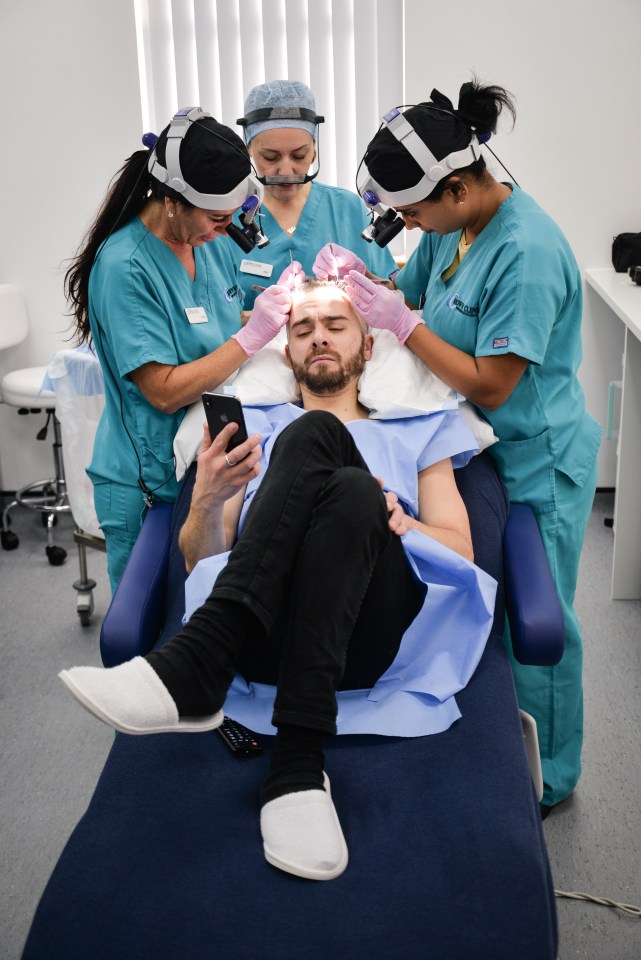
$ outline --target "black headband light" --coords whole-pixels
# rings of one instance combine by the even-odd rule
[[[155,148],[158,137],[147,143],[152,149],[147,169],[153,177],[179,194],[183,198],[198,207],[211,210],[224,210],[240,207],[240,226],[232,222],[226,227],[226,233],[245,252],[251,252],[255,247],[262,248],[269,244],[269,240],[259,227],[258,218],[264,188],[253,170],[228,193],[219,195],[199,193],[184,180],[179,160],[180,146],[191,124],[212,115],[198,107],[182,109],[175,114],[168,129],[165,156],[165,168],[158,161]],[[236,144],[207,127],[203,128],[242,153]]]
[[[256,195],[261,201],[263,191],[253,172],[244,177],[232,190],[224,194],[204,194],[197,191],[185,181],[180,164],[179,156],[181,143],[192,123],[212,115],[198,107],[180,109],[173,117],[168,131],[165,152],[165,167],[160,163],[157,157],[155,146],[152,150],[148,166],[149,173],[158,181],[176,192],[187,201],[200,208],[214,210],[224,210],[241,206],[249,197]],[[243,152],[223,136],[219,137],[242,153]],[[217,136],[215,132],[205,127],[212,135]]]
[[[438,183],[457,169],[467,166],[480,158],[480,144],[474,131],[470,129],[470,142],[464,149],[455,151],[440,160],[436,158],[423,140],[403,115],[407,107],[396,107],[384,116],[378,132],[386,127],[402,145],[416,162],[423,174],[419,181],[407,189],[394,191],[387,190],[376,181],[368,168],[364,156],[357,171],[357,190],[369,208],[373,220],[360,235],[369,242],[375,241],[379,247],[385,247],[404,228],[404,220],[393,208],[420,202],[430,195]],[[451,112],[435,107],[440,112]]]
[[[324,122],[324,116],[318,115],[311,109],[300,107],[289,107],[281,106],[279,107],[272,107],[260,108],[250,112],[243,117],[236,120],[237,124],[245,128],[253,123],[264,122],[274,120],[298,120],[318,125]]]

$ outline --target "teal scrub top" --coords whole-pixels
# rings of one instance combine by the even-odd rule
[[[601,428],[585,410],[584,394],[576,375],[582,356],[581,336],[582,294],[580,272],[568,243],[557,224],[523,191],[512,184],[512,192],[473,243],[455,274],[445,283],[440,276],[453,263],[461,233],[445,235],[423,234],[418,246],[395,281],[409,302],[423,307],[424,323],[445,341],[475,357],[512,353],[528,360],[529,365],[509,398],[496,411],[481,411],[501,441],[489,449],[497,461],[513,501],[529,502],[541,513],[555,509],[554,470],[560,470],[581,488],[589,476],[598,450]]]
[[[97,429],[92,460],[87,472],[94,482],[107,481],[136,486],[140,472],[148,489],[158,489],[159,500],[174,500],[179,486],[174,476],[173,441],[184,415],[184,409],[171,414],[162,413],[148,402],[130,378],[131,372],[151,361],[161,364],[179,365],[201,358],[217,348],[239,329],[242,292],[238,286],[236,266],[230,250],[231,242],[224,237],[194,249],[196,273],[194,282],[175,254],[135,217],[109,237],[92,267],[89,285],[89,318],[93,340],[103,371],[105,386],[105,407]]]
[[[245,293],[244,309],[251,310],[259,291],[253,290],[252,285],[266,287],[276,282],[291,260],[299,261],[307,275],[311,275],[316,254],[329,241],[350,250],[363,260],[368,268],[377,276],[388,277],[397,271],[396,263],[389,250],[363,240],[361,233],[370,221],[364,204],[358,195],[342,188],[328,186],[314,181],[294,233],[289,235],[279,225],[264,205],[261,209],[261,228],[270,240],[269,244],[260,250],[256,248],[250,253],[244,253],[234,244],[239,271],[239,281]],[[237,213],[233,220],[239,222]]]

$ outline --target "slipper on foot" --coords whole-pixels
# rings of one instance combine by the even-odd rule
[[[213,715],[195,718],[180,718],[174,701],[157,674],[144,658],[137,657],[118,666],[107,669],[95,667],[75,667],[60,672],[59,677],[82,706],[103,722],[121,732],[136,735],[159,733],[183,732],[190,733],[212,730],[220,726],[224,718],[222,709]]]
[[[337,814],[329,790],[329,779],[325,776],[326,790],[313,789],[283,795],[265,804],[261,811],[261,830],[266,860],[275,867],[297,876],[315,880],[330,880],[340,875],[346,869],[348,862],[348,851]]]

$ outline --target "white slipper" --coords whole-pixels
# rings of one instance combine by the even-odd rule
[[[75,667],[60,672],[59,677],[81,705],[103,722],[121,732],[136,735],[177,732],[191,733],[212,730],[220,726],[224,718],[222,709],[213,715],[200,718],[180,718],[174,701],[157,674],[144,658],[137,657],[118,666],[107,669],[95,667]]]
[[[287,794],[269,802],[262,807],[260,821],[265,857],[270,864],[286,872],[309,879],[318,880],[329,880],[338,876],[346,869],[348,862],[348,851],[337,814],[329,790],[329,780],[325,774],[326,791],[315,789]]]

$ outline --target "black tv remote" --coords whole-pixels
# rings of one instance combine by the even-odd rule
[[[228,717],[225,717],[222,724],[216,729],[227,746],[237,758],[242,758],[254,756],[261,754],[263,749],[253,733],[241,724]]]

